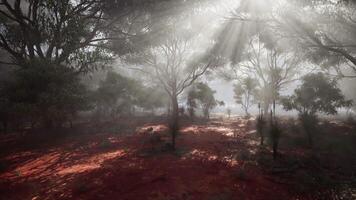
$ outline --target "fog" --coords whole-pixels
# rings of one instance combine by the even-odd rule
[[[356,199],[356,144],[356,1],[350,0],[72,0],[0,0],[0,199],[83,199],[168,200],[301,199]]]

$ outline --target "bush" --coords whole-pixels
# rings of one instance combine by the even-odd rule
[[[50,128],[54,126],[60,126],[79,111],[85,110],[89,109],[88,94],[85,86],[81,83],[80,78],[77,73],[70,69],[60,65],[55,65],[49,62],[45,63],[37,61],[34,61],[27,63],[26,68],[22,68],[15,71],[13,75],[14,79],[6,83],[1,92],[2,94],[10,103],[8,113],[12,115],[16,115],[16,118],[20,118],[35,124],[36,121],[40,121],[45,127]]]

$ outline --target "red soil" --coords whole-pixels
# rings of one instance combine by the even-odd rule
[[[269,199],[273,200],[284,199],[293,199],[286,186],[273,182],[256,163],[245,162],[240,155],[247,151],[252,154],[256,152],[258,142],[244,120],[234,121],[218,121],[200,125],[183,125],[177,141],[177,152],[156,152],[151,150],[151,146],[146,142],[148,137],[145,131],[148,127],[153,127],[157,135],[161,134],[164,140],[168,142],[170,138],[163,123],[145,124],[131,134],[126,136],[115,133],[80,134],[61,139],[54,144],[48,144],[38,147],[19,148],[19,143],[15,143],[13,148],[8,140],[2,139],[1,145],[8,143],[7,150],[12,148],[13,152],[3,153],[0,161],[7,164],[6,169],[0,172],[0,199],[103,199],[107,200],[114,199],[140,200],[149,199],[201,200],[236,199]]]

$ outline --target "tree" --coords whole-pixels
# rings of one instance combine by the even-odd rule
[[[9,99],[17,104],[9,112],[13,114],[19,112],[32,118],[37,117],[45,119],[47,125],[53,124],[54,118],[63,118],[65,111],[73,114],[82,109],[84,99],[82,98],[86,90],[79,80],[81,75],[104,66],[112,60],[112,50],[120,46],[121,51],[114,52],[123,54],[132,50],[131,46],[133,38],[137,38],[143,30],[138,28],[148,25],[142,22],[138,25],[134,22],[136,18],[142,21],[142,15],[138,16],[136,11],[143,9],[145,5],[129,0],[125,1],[111,1],[83,0],[77,1],[65,0],[61,1],[39,0],[30,0],[26,1],[20,0],[1,0],[0,5],[0,46],[2,55],[0,63],[4,64],[8,67],[13,66],[14,73],[11,78],[18,82],[11,82],[9,87],[14,89],[16,93],[7,92],[3,93],[5,99]],[[119,11],[120,15],[114,14],[113,10]],[[33,90],[28,86],[34,86]],[[65,116],[72,115],[68,113]]]
[[[308,51],[309,60],[321,66],[325,69],[329,70],[336,75],[342,77],[356,78],[356,74],[355,37],[356,30],[355,28],[356,22],[354,19],[354,14],[356,9],[356,5],[354,1],[341,0],[339,1],[323,1],[315,0],[303,4],[295,2],[291,8],[292,9],[297,8],[298,12],[294,12],[293,15],[284,13],[284,21],[280,24],[287,28],[281,29],[287,34],[292,34],[297,36],[294,42]],[[307,7],[310,9],[302,9]]]
[[[150,111],[154,114],[154,110],[158,108],[161,108],[165,106],[169,100],[169,99],[166,93],[162,90],[160,88],[148,87],[141,85],[139,89],[138,95],[138,101],[136,106],[137,106]]]
[[[188,111],[190,117],[193,118],[195,117],[195,109],[197,108],[196,95],[196,91],[194,89],[190,89],[192,90],[189,90],[187,97],[187,101]]]
[[[208,86],[209,85],[199,82],[201,83],[197,83],[196,88],[196,98],[198,101],[198,103],[202,109],[204,117],[208,119],[210,118],[210,111],[214,108],[219,105],[224,105],[224,103],[223,101],[219,101],[215,99],[214,94],[217,92],[213,90]]]
[[[270,1],[269,5],[265,5],[266,9],[259,10],[259,12],[250,5],[254,1],[243,1],[238,9],[231,16],[232,21],[238,21],[248,26],[262,25],[266,29],[273,30],[274,36],[285,42],[290,44],[298,51],[303,48],[305,58],[326,69],[331,71],[333,75],[352,78],[356,78],[356,65],[355,46],[354,42],[355,38],[355,25],[354,14],[356,9],[356,5],[354,1],[344,0],[329,1],[319,0],[312,0],[308,1],[290,1],[279,4]]]
[[[249,112],[248,111],[253,102],[253,97],[257,92],[257,84],[255,80],[249,77],[247,77],[242,80],[240,84],[238,84],[234,85],[234,98],[236,102],[237,103],[241,105],[245,112],[246,116],[249,116]]]
[[[139,71],[144,75],[148,76],[153,82],[155,82],[163,88],[170,98],[172,109],[170,126],[172,137],[172,148],[175,149],[175,141],[178,130],[178,121],[179,115],[178,98],[183,92],[187,88],[190,86],[210,68],[219,64],[219,59],[212,56],[204,56],[200,57],[195,54],[196,53],[193,48],[194,44],[194,39],[191,35],[187,34],[187,30],[173,31],[170,28],[166,37],[160,38],[158,45],[153,46],[142,51],[126,57],[126,61],[130,63],[136,64],[135,70]],[[194,61],[192,60],[194,56]]]
[[[51,66],[51,63],[44,64],[39,62],[25,68],[21,68],[15,71],[14,79],[6,83],[2,93],[4,99],[7,99],[7,102],[11,104],[8,114],[12,115],[16,114],[20,118],[29,118],[34,123],[39,119],[42,123],[42,124],[49,128],[62,125],[63,122],[67,120],[78,111],[89,109],[88,93],[85,87],[77,76],[70,69],[59,66]]]
[[[282,131],[277,122],[277,120],[275,116],[271,116],[270,121],[269,133],[269,137],[271,141],[273,154],[273,159],[276,160],[278,153],[279,142]],[[263,141],[261,137],[261,142]],[[262,142],[261,144],[263,144]]]
[[[223,105],[225,103],[224,102],[216,100],[214,96],[215,92],[217,91],[212,90],[207,84],[200,82],[199,83],[193,84],[191,88],[188,93],[187,98],[188,111],[191,117],[194,117],[195,113],[195,108],[196,110],[199,106],[202,110],[203,114],[206,119],[210,118],[210,111],[214,108],[219,105]]]
[[[279,98],[280,91],[288,84],[297,79],[297,72],[299,68],[300,61],[300,57],[287,49],[278,47],[278,43],[275,43],[273,39],[269,38],[268,33],[257,33],[257,36],[251,36],[248,43],[242,53],[238,63],[230,65],[228,70],[224,73],[230,78],[228,79],[237,80],[243,79],[243,77],[250,77],[256,80],[258,92],[253,96],[256,100],[261,102],[265,114],[269,113],[269,109],[273,102]],[[229,60],[233,61],[234,57],[233,55]]]
[[[227,108],[226,112],[227,112],[228,117],[230,120],[231,114],[232,112],[230,108]]]
[[[134,105],[138,104],[141,86],[139,83],[132,79],[123,76],[117,73],[113,72],[108,72],[106,78],[99,84],[99,88],[94,92],[94,96],[96,104],[96,108],[99,114],[107,115],[114,119],[120,114],[131,114],[133,109]]]
[[[0,35],[0,47],[6,51],[11,57],[11,63],[21,67],[25,67],[34,60],[64,67],[72,68],[77,72],[84,72],[88,70],[89,64],[93,64],[98,61],[102,61],[108,57],[102,56],[104,49],[98,47],[108,40],[107,37],[101,37],[102,33],[107,32],[110,23],[105,19],[103,7],[105,6],[105,2],[92,0],[74,1],[67,0],[63,1],[33,0],[27,1],[15,0],[11,2],[3,0],[0,5],[0,24],[1,28]]]
[[[0,63],[26,70],[35,65],[48,65],[49,71],[54,71],[61,68],[74,76],[80,76],[106,66],[108,62],[112,61],[115,55],[123,55],[139,51],[156,45],[157,40],[151,39],[159,37],[164,22],[168,22],[167,18],[182,18],[181,13],[184,11],[188,12],[194,10],[201,1],[171,0],[167,1],[125,0],[116,1],[106,0],[80,0],[76,1],[68,0],[59,1],[45,0],[1,0],[0,5],[0,48],[6,52],[5,60],[1,55]],[[42,94],[47,91],[37,91]],[[20,80],[20,77],[13,77]],[[56,83],[48,83],[51,85]]]
[[[294,91],[294,95],[281,99],[285,110],[297,110],[299,114],[299,118],[301,121],[308,137],[309,144],[312,145],[313,143],[313,138],[312,134],[317,122],[317,113],[323,113],[328,115],[332,115],[337,114],[337,108],[348,107],[352,105],[352,101],[346,100],[341,91],[337,86],[337,81],[331,79],[327,77],[321,73],[305,75],[302,80],[302,85]]]

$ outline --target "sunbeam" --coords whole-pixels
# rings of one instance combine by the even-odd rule
[[[76,0],[0,0],[0,199],[120,200],[232,200],[239,199],[262,200],[356,199],[355,175],[356,163],[356,2],[352,0]]]

